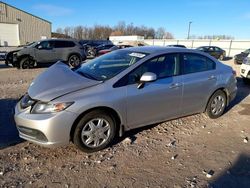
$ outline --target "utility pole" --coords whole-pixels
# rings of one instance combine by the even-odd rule
[[[192,21],[190,21],[189,24],[188,30],[188,34],[187,39],[191,38],[190,37],[190,32]]]

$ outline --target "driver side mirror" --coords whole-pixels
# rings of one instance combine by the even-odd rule
[[[38,45],[40,46],[36,46],[38,47],[36,48],[40,50],[43,49],[42,45]]]
[[[140,80],[140,81],[137,87],[139,89],[143,88],[146,82],[152,82],[156,80],[157,80],[157,75],[155,73],[149,72],[144,73],[141,77]]]

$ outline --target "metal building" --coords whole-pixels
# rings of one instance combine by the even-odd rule
[[[51,22],[31,14],[12,6],[0,1],[0,46],[14,46],[23,45],[29,42],[37,41],[42,39],[51,38]]]

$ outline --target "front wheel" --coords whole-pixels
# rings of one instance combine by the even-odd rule
[[[226,106],[226,96],[224,92],[220,90],[219,90],[215,92],[210,99],[207,105],[206,112],[206,113],[210,118],[215,119],[219,117],[224,113]]]
[[[29,57],[25,57],[20,60],[20,64],[19,68],[22,69],[26,69],[33,68],[35,63],[34,63],[33,59],[32,61]]]
[[[68,59],[68,62],[69,66],[73,67],[74,68],[78,67],[79,65],[80,67],[81,59],[78,55],[74,54],[75,55],[71,55]]]
[[[224,59],[224,55],[220,55],[219,58],[220,61],[223,61]]]
[[[116,124],[113,117],[110,115],[102,111],[98,110],[87,113],[81,120],[80,120],[76,127],[73,137],[73,141],[76,146],[81,150],[85,152],[89,153],[101,150],[108,146],[112,141],[114,138],[116,130]]]

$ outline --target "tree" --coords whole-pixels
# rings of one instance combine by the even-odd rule
[[[56,33],[63,34],[70,37],[78,39],[106,39],[110,36],[131,35],[137,35],[144,36],[145,39],[152,38],[164,39],[167,38],[173,38],[173,35],[169,32],[167,32],[165,28],[161,27],[157,29],[157,31],[153,28],[142,25],[140,26],[134,26],[133,22],[127,25],[124,21],[119,21],[118,24],[113,27],[111,27],[107,25],[94,25],[93,27],[81,26],[58,28],[56,29]]]
[[[166,32],[165,28],[161,27],[159,27],[156,32],[156,36],[154,36],[158,39],[164,39],[165,34]]]

